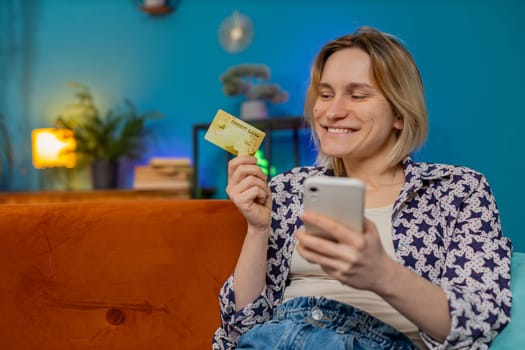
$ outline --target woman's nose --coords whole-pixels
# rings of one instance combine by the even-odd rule
[[[346,109],[341,107],[341,106],[334,105],[332,106],[327,111],[327,112],[326,116],[331,119],[341,119],[346,117],[347,113]]]
[[[326,116],[329,118],[334,119],[340,119],[346,117],[347,113],[347,109],[345,104],[342,98],[335,97],[331,102],[331,104],[328,109],[327,112]]]

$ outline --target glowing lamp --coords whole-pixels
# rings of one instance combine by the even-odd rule
[[[34,129],[32,132],[32,156],[33,166],[38,169],[56,167],[60,167],[73,168],[76,163],[76,155],[75,151],[76,147],[76,142],[74,137],[74,133],[72,130],[63,128],[44,128],[40,129]]]

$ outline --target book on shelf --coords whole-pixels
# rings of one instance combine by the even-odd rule
[[[133,185],[133,189],[138,190],[167,190],[186,191],[190,192],[191,188],[191,184],[188,182],[165,182],[153,181],[149,182],[145,181],[139,181]]]
[[[145,190],[160,189],[187,190],[189,191],[191,187],[191,181],[193,173],[193,168],[188,158],[152,158],[148,165],[141,165],[135,166],[134,173],[133,188]]]
[[[162,157],[154,157],[150,159],[149,164],[153,167],[191,167],[191,163],[190,158],[182,158]]]

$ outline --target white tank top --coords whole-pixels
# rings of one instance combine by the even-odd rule
[[[308,263],[295,249],[292,256],[289,278],[290,282],[284,292],[284,301],[300,296],[322,296],[354,306],[369,313],[375,317],[397,329],[406,335],[421,349],[427,349],[419,335],[418,328],[378,295],[369,291],[356,289],[342,284],[329,276],[316,264]],[[365,209],[365,216],[376,225],[384,248],[388,255],[395,259],[395,255],[392,238],[392,226],[391,219],[393,208],[393,204],[384,207]]]

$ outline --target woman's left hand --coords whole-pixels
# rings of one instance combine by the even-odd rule
[[[388,280],[389,269],[395,261],[389,257],[383,248],[376,226],[370,221],[365,219],[363,233],[356,232],[332,219],[324,215],[310,211],[305,211],[302,218],[304,222],[317,227],[327,234],[331,240],[320,237],[302,230],[296,232],[298,252],[309,262],[319,264],[326,273],[344,284],[355,288],[369,290],[377,292],[383,289]]]

